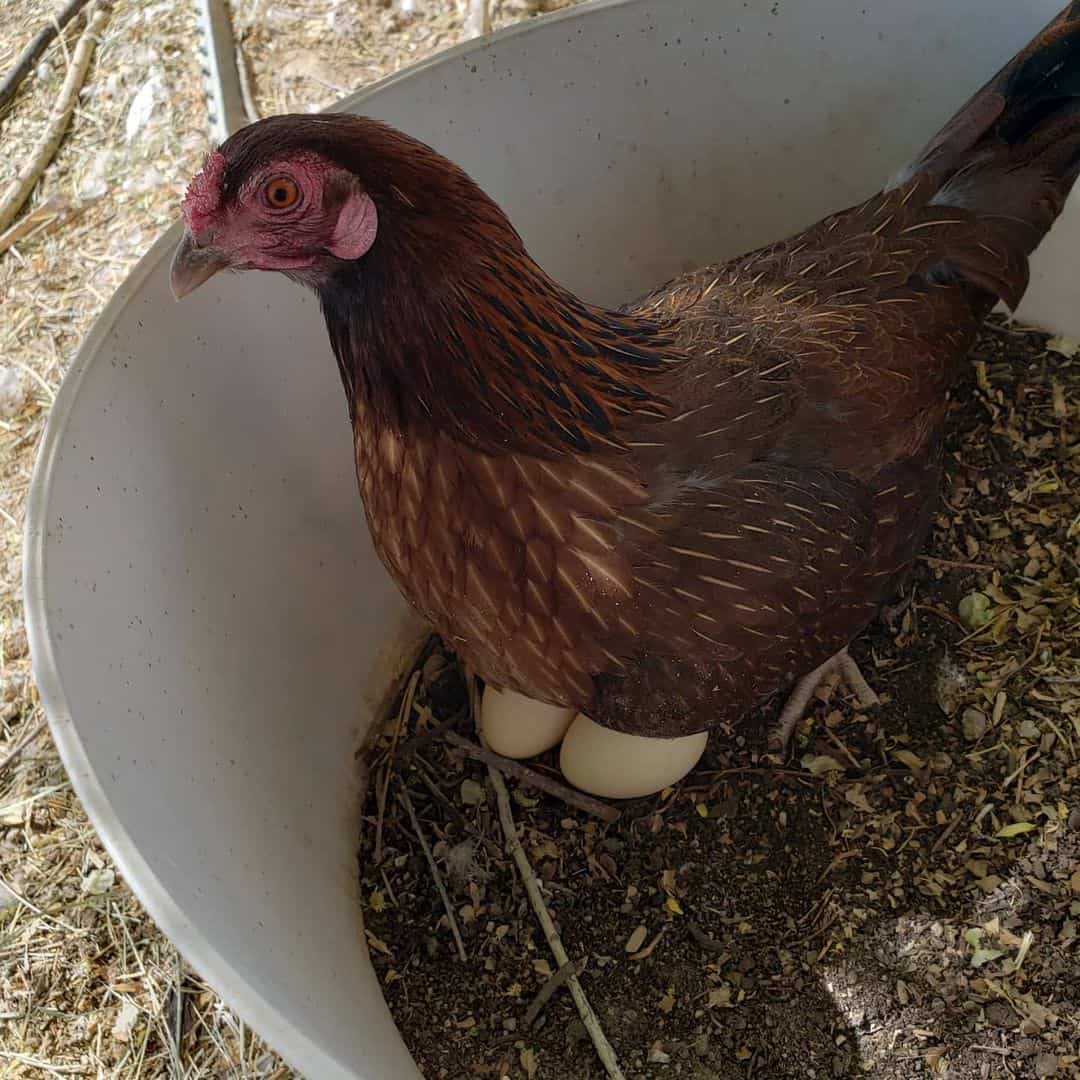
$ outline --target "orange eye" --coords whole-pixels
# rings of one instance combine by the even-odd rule
[[[294,205],[299,198],[299,189],[294,180],[286,176],[279,176],[268,182],[265,188],[265,197],[269,206],[275,209],[285,209]]]

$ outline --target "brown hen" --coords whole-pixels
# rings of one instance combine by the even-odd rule
[[[222,267],[280,269],[318,292],[350,405],[360,487],[377,550],[408,599],[488,682],[551,703],[584,709],[599,723],[629,733],[675,737],[734,720],[844,648],[876,614],[924,543],[937,496],[947,395],[979,325],[998,299],[1015,306],[1027,286],[1027,258],[1055,219],[1080,167],[1080,1],[985,87],[886,191],[772,247],[682,276],[619,312],[589,306],[559,286],[534,263],[503,213],[456,165],[406,135],[368,118],[343,115],[273,117],[234,134],[193,181],[184,207],[188,229],[172,269],[179,296]]]

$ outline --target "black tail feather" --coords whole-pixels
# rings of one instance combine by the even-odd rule
[[[952,175],[970,165],[973,159],[995,156],[995,151],[1011,149],[1011,153],[998,155],[1004,167],[1021,168],[1050,149],[1045,135],[1052,131],[1056,140],[1080,138],[1080,120],[1076,120],[1076,105],[1080,100],[1080,0],[1075,0],[968,102],[899,177],[898,184],[918,175],[929,175],[946,184]],[[1040,163],[1044,169],[1051,161],[1063,170],[1060,177],[1070,186],[1075,176],[1072,152],[1066,151]]]

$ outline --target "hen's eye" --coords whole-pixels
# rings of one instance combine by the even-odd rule
[[[268,204],[275,209],[283,209],[288,208],[295,204],[299,197],[299,190],[297,184],[290,178],[286,176],[280,176],[269,181],[265,188],[265,197]]]

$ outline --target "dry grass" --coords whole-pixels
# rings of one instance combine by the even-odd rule
[[[116,0],[79,100],[70,131],[24,212],[37,215],[35,229],[0,256],[0,364],[14,372],[17,385],[0,408],[0,1076],[216,1076],[279,1077],[291,1074],[179,959],[117,875],[72,791],[52,744],[30,675],[21,603],[21,529],[35,452],[58,386],[86,331],[142,253],[175,217],[179,194],[207,149],[206,112],[196,54],[195,4]],[[453,0],[423,0],[414,18],[379,3],[320,0],[237,0],[235,12],[260,113],[318,108],[404,64],[459,41],[462,23]],[[4,190],[42,133],[85,20],[79,17],[50,49],[1,122],[0,191]],[[7,0],[0,32],[0,71],[6,70],[60,0]],[[496,10],[496,26],[526,15],[531,7],[508,2]],[[141,126],[130,121],[139,94],[150,107]],[[30,737],[11,762],[4,759]]]

